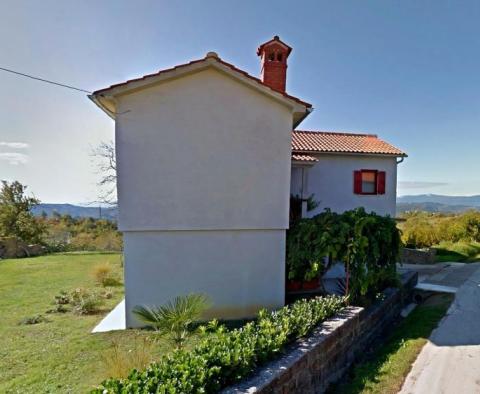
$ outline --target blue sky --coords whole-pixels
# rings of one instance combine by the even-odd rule
[[[213,50],[226,60],[254,75],[260,74],[259,60],[255,52],[258,45],[277,34],[294,48],[289,60],[287,91],[314,104],[315,110],[302,125],[302,129],[340,130],[374,133],[408,152],[409,156],[399,167],[399,194],[480,194],[479,148],[480,132],[480,1],[357,1],[261,1],[47,1],[39,1],[1,1],[0,6],[0,66],[92,90],[204,56],[206,52]],[[0,72],[0,179],[21,180],[44,202],[88,202],[96,199],[96,175],[89,154],[91,146],[113,138],[113,122],[82,94]]]

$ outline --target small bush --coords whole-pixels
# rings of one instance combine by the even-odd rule
[[[99,234],[95,240],[93,245],[95,250],[112,251],[122,251],[122,240],[121,235],[117,232],[113,232],[109,231],[111,232],[106,232]]]
[[[176,297],[173,301],[159,307],[137,306],[132,310],[139,320],[151,326],[162,335],[166,335],[173,343],[178,348],[182,347],[190,335],[192,329],[192,324],[199,319],[209,304],[208,299],[203,294],[189,294],[189,295]]]
[[[319,323],[336,314],[344,308],[346,303],[346,297],[331,296],[323,298],[319,297],[311,300],[302,300],[273,312],[260,311],[257,321],[248,323],[242,327],[231,331],[217,330],[213,333],[206,334],[194,348],[189,350],[177,350],[172,354],[163,358],[157,363],[153,363],[144,371],[133,370],[126,379],[108,379],[92,392],[96,394],[121,393],[213,393],[247,376],[258,366],[279,354],[290,341],[308,334]]]
[[[101,293],[101,297],[105,299],[111,299],[113,296],[113,292],[110,290],[106,290]]]
[[[97,283],[105,287],[110,286],[115,286],[119,284],[119,281],[116,275],[114,274],[112,265],[108,262],[104,262],[97,265],[93,268],[93,274]]]
[[[48,321],[43,315],[39,314],[33,316],[24,318],[19,324],[24,325],[32,325],[37,324]]]
[[[71,296],[65,291],[60,291],[60,293],[59,294],[55,296],[55,304],[64,305],[69,304],[71,301]]]
[[[97,293],[83,288],[76,288],[71,294],[71,304],[72,302],[74,313],[82,315],[87,314],[91,314],[97,312],[99,308],[102,303],[102,300]]]
[[[69,308],[65,307],[67,306],[63,304],[55,304],[55,306],[51,309],[47,310],[46,313],[65,313],[69,311]]]

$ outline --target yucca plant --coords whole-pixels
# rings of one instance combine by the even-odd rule
[[[201,294],[191,294],[184,296],[179,296],[166,304],[158,307],[141,306],[137,306],[132,310],[139,320],[153,328],[162,335],[166,335],[174,344],[178,348],[183,347],[186,341],[192,332],[192,325],[195,321],[199,320],[202,314],[209,306],[209,302],[206,296]]]

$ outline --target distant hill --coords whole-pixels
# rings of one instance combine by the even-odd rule
[[[420,211],[435,212],[454,213],[458,213],[473,209],[480,209],[479,207],[475,207],[459,205],[451,205],[436,203],[428,202],[423,203],[397,203],[397,212],[400,213],[408,211]]]
[[[472,209],[480,210],[480,195],[468,196],[452,196],[429,194],[425,194],[423,195],[418,195],[402,196],[397,198],[397,212],[401,213],[402,212],[416,210],[421,210],[431,212],[463,212]]]
[[[431,212],[463,212],[470,209],[476,209],[480,210],[480,195],[468,196],[452,196],[428,194],[422,195],[413,195],[401,196],[397,198],[397,212],[400,213],[407,211],[419,210]],[[104,207],[82,206],[70,204],[57,204],[41,203],[33,209],[33,213],[39,217],[44,210],[50,218],[55,211],[62,215],[67,214],[73,217],[87,217],[98,218],[100,217],[111,220],[117,220],[118,211],[116,207]]]
[[[426,194],[421,195],[409,195],[398,197],[397,200],[398,203],[424,203],[426,202],[443,204],[448,205],[460,205],[472,207],[480,207],[480,195],[466,196],[450,196],[444,195]]]
[[[101,217],[102,218],[112,220],[116,220],[118,211],[116,207],[105,207],[81,206],[69,204],[56,204],[42,203],[34,207],[32,211],[34,215],[39,216],[44,212],[50,217],[56,212],[62,215],[69,215],[76,218],[81,217],[89,217],[97,219]]]

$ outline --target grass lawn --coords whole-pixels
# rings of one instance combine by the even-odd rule
[[[85,316],[76,315],[72,312],[45,314],[53,306],[54,296],[63,290],[70,291],[80,287],[103,291],[103,287],[96,283],[92,271],[97,264],[107,262],[111,264],[121,279],[120,254],[78,253],[52,255],[33,258],[0,260],[0,309],[1,313],[0,326],[0,393],[43,393],[47,392],[72,393],[87,392],[89,388],[99,383],[112,373],[104,359],[107,355],[112,353],[112,343],[116,344],[115,349],[124,353],[151,336],[151,332],[144,330],[136,330],[91,334],[93,328],[123,297],[123,285],[107,288],[113,292],[112,298],[106,300],[99,313]],[[49,321],[33,325],[19,325],[21,319],[42,313]],[[157,357],[169,349],[166,344],[160,343],[148,350],[148,357]]]
[[[448,242],[444,242],[438,245],[432,247],[437,250],[436,261],[439,262],[473,262],[480,261],[480,243],[474,242],[460,242],[454,243]]]
[[[396,327],[389,338],[364,361],[354,366],[351,372],[350,380],[334,387],[330,392],[334,393],[363,393],[394,394],[399,391],[412,365],[422,348],[426,343],[431,332],[437,325],[446,312],[454,296],[450,295],[435,295],[420,305],[404,320]]]

